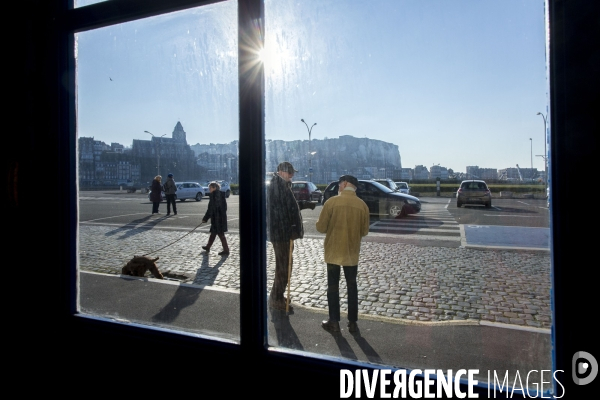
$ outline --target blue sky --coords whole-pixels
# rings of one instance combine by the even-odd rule
[[[544,0],[514,0],[492,1],[468,0],[375,0],[369,1],[309,0],[305,1],[265,0],[266,139],[308,140],[308,131],[301,119],[314,126],[311,139],[335,138],[344,135],[383,140],[398,145],[403,167],[438,164],[462,172],[468,164],[488,168],[529,167],[533,153],[533,168],[543,169],[544,124],[537,112],[546,113],[548,100],[546,74]],[[78,34],[78,135],[130,146],[133,139],[150,139],[145,130],[168,137],[179,120],[187,133],[188,143],[226,143],[238,139],[238,115],[236,2],[229,1],[215,5],[114,26]]]

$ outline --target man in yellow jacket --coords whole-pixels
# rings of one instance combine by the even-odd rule
[[[318,231],[326,234],[324,245],[324,257],[327,264],[327,273],[328,285],[327,294],[329,313],[329,319],[322,322],[322,327],[331,332],[339,332],[340,311],[339,296],[339,284],[341,267],[342,265],[347,286],[348,304],[348,327],[350,332],[357,332],[358,304],[357,273],[361,241],[363,237],[367,235],[369,230],[369,209],[365,202],[356,195],[358,181],[356,177],[349,175],[342,175],[339,180],[339,195],[332,197],[324,204],[316,225]]]

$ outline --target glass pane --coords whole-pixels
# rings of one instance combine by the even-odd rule
[[[239,318],[238,137],[237,2],[225,2],[214,5],[160,16],[77,34],[77,120],[78,134],[80,313],[231,340],[239,342]],[[221,186],[211,193],[208,184],[216,180]]]
[[[111,1],[109,0],[75,0],[74,3],[74,7],[77,8],[86,6],[106,1]]]
[[[379,364],[425,369],[479,369],[478,380],[483,383],[508,373],[510,385],[531,370],[551,370],[551,344],[549,216],[545,188],[545,119],[547,107],[544,0],[496,2],[464,1],[312,1],[266,0],[265,7],[266,146],[268,179],[267,192],[269,218],[278,218],[269,231],[267,272],[269,300],[269,345]],[[343,268],[340,274],[341,333],[332,334],[320,324],[329,318],[327,260],[341,259],[349,246],[342,240],[325,244],[326,236],[315,226],[338,193],[338,177],[348,173],[360,180],[357,195],[369,208],[369,234],[362,239],[357,270],[358,332],[349,332],[349,302]],[[312,202],[317,207],[302,209],[304,237],[292,241],[292,273],[288,276],[290,236],[280,232],[292,223],[273,211],[282,194],[269,188],[290,177],[285,171],[273,177],[281,162],[289,161],[296,171],[291,181],[313,181],[323,194]],[[464,196],[458,190],[462,180],[484,180],[490,191],[483,189]],[[410,196],[375,183],[362,181],[406,182]],[[355,229],[339,218],[334,232]],[[540,381],[540,374],[531,374],[527,386]],[[293,310],[286,309],[289,297]]]

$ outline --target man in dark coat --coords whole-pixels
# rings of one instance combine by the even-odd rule
[[[177,215],[176,200],[176,195],[177,187],[173,177],[172,173],[167,174],[167,180],[163,186],[167,203],[167,216],[169,216],[171,212],[171,204],[173,209],[174,215]]]
[[[223,249],[218,255],[229,255],[229,249],[227,241],[224,234],[228,230],[227,225],[227,217],[226,213],[227,209],[227,204],[225,198],[220,189],[220,185],[216,182],[211,182],[209,185],[209,202],[207,210],[203,218],[202,222],[205,223],[210,219],[211,220],[210,235],[207,245],[201,247],[208,253],[217,235],[220,238]]]
[[[267,223],[269,240],[273,246],[276,264],[274,280],[269,299],[269,307],[279,310],[286,310],[287,300],[284,295],[288,280],[288,269],[291,274],[290,253],[293,249],[293,240],[302,238],[304,233],[301,209],[310,208],[314,210],[316,204],[309,201],[297,201],[291,189],[291,181],[296,171],[290,162],[281,162],[267,187]]]

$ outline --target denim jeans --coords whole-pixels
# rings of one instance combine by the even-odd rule
[[[329,320],[340,322],[339,285],[341,266],[327,263],[327,275],[328,285],[327,294],[329,313]],[[358,300],[357,277],[358,266],[343,266],[348,294],[348,320],[355,323],[358,319]]]

